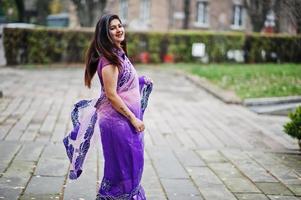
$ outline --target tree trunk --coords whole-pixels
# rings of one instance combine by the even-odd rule
[[[253,31],[258,32],[260,32],[264,26],[264,22],[265,22],[268,11],[271,9],[271,0],[245,0],[244,2],[244,6],[245,6],[249,14],[253,28]]]
[[[189,21],[190,15],[190,0],[184,0],[184,13],[185,17],[183,23],[183,29],[188,29],[189,27],[189,23],[190,19]]]
[[[15,0],[16,5],[18,12],[18,20],[19,22],[23,22],[24,20],[24,4],[23,0]]]
[[[101,0],[97,1],[93,0],[85,0],[85,1],[84,5],[82,2],[84,1],[80,0],[72,0],[76,6],[77,8],[78,17],[80,22],[81,26],[86,27],[91,27],[95,25],[99,19],[100,16],[102,15],[107,2],[106,0]]]

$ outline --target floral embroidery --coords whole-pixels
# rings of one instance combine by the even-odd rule
[[[86,156],[91,145],[90,142],[94,132],[94,128],[97,121],[98,114],[101,114],[99,109],[106,108],[106,103],[108,103],[103,87],[101,87],[102,93],[98,99],[86,100],[82,100],[76,103],[71,113],[71,117],[73,125],[73,130],[62,140],[66,149],[67,155],[71,163],[71,167],[69,173],[69,179],[77,179],[82,174],[83,166]],[[123,67],[118,78],[118,90],[121,92],[125,92],[133,88],[139,90],[141,107],[137,109],[140,109],[143,118],[143,113],[147,105],[148,98],[152,90],[152,84],[143,79],[137,81],[138,76],[133,66],[123,52],[117,52],[120,59],[123,59]],[[123,193],[124,186],[119,182],[120,178],[112,178],[112,180],[104,178],[100,186],[97,196],[97,200],[122,200],[145,199],[145,195],[143,189],[139,184],[133,187],[131,183],[125,188],[131,187],[131,191],[128,193]],[[140,182],[140,177],[141,179],[143,168],[135,171],[134,173],[139,175],[132,181],[136,182],[136,181]],[[118,123],[114,121],[115,124]]]
[[[111,183],[110,180],[109,180],[105,178],[104,177],[101,183],[100,190],[104,192],[108,192],[109,191],[111,187]]]
[[[135,198],[135,199],[139,199],[141,198],[137,198],[137,196],[145,197],[144,196],[144,192],[143,188],[139,185],[137,187],[133,189],[131,193],[121,195],[117,196],[107,195],[98,193],[96,199],[97,200],[131,200]],[[134,197],[136,196],[136,198]]]
[[[122,74],[120,79],[118,83],[118,86],[119,88],[129,81],[131,77],[132,73],[132,72],[131,68],[127,65],[125,65],[125,66],[122,70]]]
[[[149,96],[152,90],[153,85],[151,82],[147,84],[146,87],[143,87],[141,93],[142,96],[141,101],[141,108],[142,112],[144,112],[147,106]]]
[[[66,136],[63,140],[64,145],[66,149],[67,155],[71,163],[75,160],[74,165],[74,169],[70,170],[69,177],[71,179],[76,179],[82,172],[82,168],[84,160],[90,146],[90,141],[94,131],[94,127],[97,120],[97,112],[95,111],[90,120],[88,127],[85,132],[84,139],[83,137],[83,142],[80,143],[79,147],[74,147],[73,143],[72,141],[76,140],[79,130],[80,125],[79,118],[79,110],[91,105],[92,100],[82,100],[75,104],[71,116],[74,128],[73,129],[70,134]]]

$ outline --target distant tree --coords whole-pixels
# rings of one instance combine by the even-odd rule
[[[60,0],[52,0],[49,5],[49,9],[51,14],[57,14],[61,12],[62,10],[62,4]]]
[[[98,20],[99,17],[103,14],[107,1],[108,0],[72,0],[76,6],[77,8],[78,17],[80,22],[81,26],[88,27],[94,26]]]
[[[41,0],[43,1],[38,0],[37,2],[36,0],[37,16],[37,23],[40,24],[45,25],[46,23],[46,19],[47,17],[50,13],[49,5],[50,5],[51,0]]]
[[[18,11],[16,6],[16,2],[15,1],[7,0],[0,0],[0,15],[3,17],[6,22],[14,22],[18,21]]]
[[[22,0],[15,0],[15,2],[18,12],[18,20],[19,22],[23,22],[24,20],[24,12],[25,14],[24,5],[24,1]]]
[[[188,29],[189,25],[190,9],[190,0],[184,0],[184,18],[183,25],[183,29]]]
[[[286,15],[289,19],[296,29],[297,33],[301,33],[301,0],[277,0],[282,2],[281,3],[280,9],[283,9],[284,15]]]
[[[264,23],[266,19],[266,17],[268,13],[271,8],[271,4],[272,0],[244,0],[244,5],[250,17],[254,32],[260,32],[264,26]],[[298,1],[300,0],[295,0]]]

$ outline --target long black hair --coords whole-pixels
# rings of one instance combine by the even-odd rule
[[[101,17],[96,26],[93,38],[88,49],[86,53],[85,62],[86,67],[85,70],[85,84],[89,89],[91,86],[91,81],[97,70],[98,62],[99,59],[102,55],[114,65],[118,67],[120,66],[120,62],[118,56],[114,53],[113,52],[114,48],[118,48],[111,38],[109,31],[109,27],[112,20],[116,19],[120,21],[121,24],[121,22],[120,17],[119,19],[118,15],[112,14],[106,14]],[[124,39],[125,40],[121,42],[121,46],[127,56],[126,40]]]

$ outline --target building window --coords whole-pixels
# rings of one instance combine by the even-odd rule
[[[120,14],[119,12],[120,17],[123,22],[123,23],[127,23],[126,22],[128,19],[128,0],[119,0],[120,10]]]
[[[148,22],[150,18],[150,0],[140,0],[140,17],[143,23],[144,22]]]
[[[232,26],[233,29],[239,29],[243,28],[244,24],[244,10],[242,5],[234,5],[233,8]]]
[[[197,3],[196,10],[197,8],[196,23],[197,24],[201,26],[203,25],[204,26],[208,26],[208,2],[206,1],[198,1]]]

